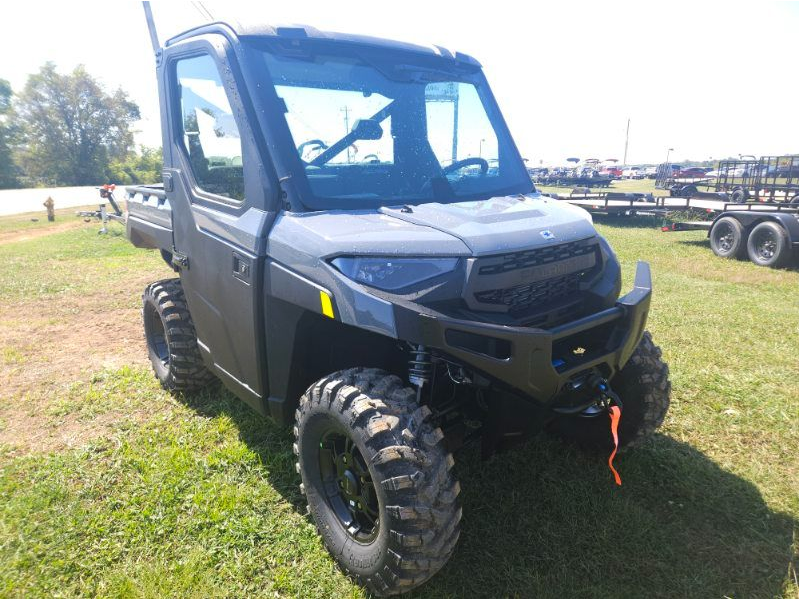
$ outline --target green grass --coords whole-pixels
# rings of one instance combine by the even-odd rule
[[[124,230],[119,226],[110,227],[108,235],[98,235],[99,223],[74,230],[59,232],[14,243],[0,244],[0,263],[4,265],[0,272],[0,299],[20,300],[37,298],[44,299],[71,293],[75,294],[92,292],[99,282],[103,282],[110,276],[122,278],[144,272],[153,262],[152,252],[144,252],[135,248],[124,239]]]
[[[638,180],[632,179],[620,179],[612,181],[610,187],[604,188],[591,188],[591,192],[599,193],[610,192],[637,193],[651,193],[656,196],[669,196],[668,190],[660,190],[655,188],[655,180],[651,179],[642,179]],[[560,194],[566,194],[570,193],[574,186],[558,186],[536,185],[537,189],[545,193],[554,192]]]
[[[44,208],[40,211],[4,216],[0,217],[0,234],[11,233],[19,233],[57,227],[66,223],[71,223],[76,221],[76,212],[83,210],[97,210],[97,204],[80,207],[55,209],[55,221],[51,222],[47,220],[46,212]]]
[[[621,457],[622,488],[613,486],[604,458],[591,458],[544,436],[484,463],[475,448],[456,455],[456,473],[461,482],[464,513],[461,539],[451,562],[414,597],[796,597],[797,541],[799,534],[799,333],[798,272],[765,270],[745,262],[725,261],[712,256],[701,233],[671,234],[657,232],[654,221],[605,221],[598,225],[619,254],[628,290],[637,258],[652,263],[655,291],[649,326],[671,368],[674,403],[661,434],[650,443]],[[364,597],[365,592],[340,573],[316,536],[298,492],[289,432],[258,416],[220,388],[189,398],[173,398],[163,393],[143,366],[108,370],[100,368],[87,380],[67,381],[37,413],[45,427],[105,425],[78,448],[21,455],[11,444],[0,448],[0,596],[207,597],[211,596]],[[90,228],[0,247],[0,308],[42,298],[70,304],[90,290],[112,290],[131,277],[164,276],[157,254],[132,249],[118,233],[104,238]],[[2,358],[18,367],[19,356],[12,348]],[[11,414],[0,405],[0,430]]]

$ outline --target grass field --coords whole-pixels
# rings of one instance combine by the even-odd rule
[[[288,432],[251,412],[223,390],[214,389],[195,397],[172,398],[158,388],[146,362],[138,309],[144,284],[171,275],[156,253],[133,249],[117,224],[108,236],[97,236],[98,224],[29,223],[23,236],[15,233],[25,217],[0,218],[0,527],[0,597],[106,596],[137,597],[277,596],[282,597],[362,597],[366,595],[336,568],[304,513]],[[464,513],[461,539],[452,561],[414,597],[798,597],[799,521],[799,312],[797,271],[775,271],[713,257],[701,232],[660,234],[652,221],[605,221],[598,226],[618,251],[628,289],[637,258],[649,259],[653,267],[655,291],[649,327],[671,367],[674,403],[660,435],[618,461],[624,485],[616,489],[603,458],[590,458],[545,436],[531,441],[523,448],[482,462],[473,448],[456,455],[456,472],[461,482]]]
[[[609,187],[605,188],[595,187],[590,190],[594,192],[650,193],[656,196],[669,196],[668,190],[655,189],[655,180],[651,179],[620,179],[613,181]],[[537,188],[544,193],[555,192],[555,193],[568,195],[573,187],[539,185],[535,184]]]

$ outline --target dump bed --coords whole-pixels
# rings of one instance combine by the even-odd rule
[[[173,245],[172,226],[172,211],[162,184],[157,185],[135,186],[126,187],[128,219],[126,227],[128,239],[137,247],[159,249],[171,251]]]

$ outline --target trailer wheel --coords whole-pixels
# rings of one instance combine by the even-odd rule
[[[662,359],[661,349],[655,345],[649,332],[645,332],[638,346],[628,362],[611,381],[612,387],[621,399],[623,406],[618,432],[620,448],[629,448],[649,437],[662,425],[670,405],[671,386],[668,366]],[[608,452],[613,446],[608,416],[603,412],[593,417],[577,416],[560,416],[550,423],[549,430],[559,437],[591,452]]]
[[[732,217],[723,217],[716,221],[713,225],[710,232],[710,243],[712,251],[719,257],[728,258],[742,258],[746,249],[745,229],[742,224],[736,219]]]
[[[302,397],[296,415],[294,451],[298,458],[297,469],[302,479],[301,491],[306,495],[309,512],[325,545],[345,571],[378,595],[387,595],[405,592],[423,583],[440,569],[451,556],[458,538],[461,513],[458,497],[460,488],[451,471],[454,461],[446,447],[442,430],[430,422],[431,410],[416,403],[416,393],[397,377],[380,370],[356,368],[335,373],[313,384]]]
[[[179,279],[168,279],[153,283],[146,288],[142,296],[143,304],[142,312],[145,336],[149,357],[156,377],[164,389],[173,392],[182,392],[199,390],[215,380],[214,376],[204,365],[197,343],[196,332],[185,299],[184,293]]]
[[[745,203],[749,198],[749,193],[747,189],[742,187],[737,187],[732,191],[731,198],[731,203]]]
[[[695,185],[691,184],[690,185],[686,185],[682,187],[681,192],[681,197],[688,198],[695,196],[698,192],[698,188]]]
[[[773,221],[765,221],[754,227],[749,236],[747,243],[747,250],[750,260],[757,265],[777,268],[785,265],[791,255],[791,250],[786,233],[781,225]]]

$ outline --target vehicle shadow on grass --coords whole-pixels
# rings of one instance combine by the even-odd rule
[[[604,457],[591,457],[544,435],[521,447],[482,462],[478,448],[468,448],[456,454],[455,472],[462,485],[463,519],[461,537],[452,559],[434,578],[411,595],[417,597],[730,597],[771,597],[783,595],[786,578],[798,565],[791,562],[793,534],[799,524],[792,517],[769,510],[755,485],[723,469],[691,446],[660,434],[644,446],[623,454],[617,464],[623,479],[623,487],[614,486]],[[243,442],[260,457],[272,485],[298,510],[304,512],[304,503],[299,491],[289,430],[260,417],[225,391],[183,399],[186,404],[207,417],[226,415],[234,421]]]
[[[616,228],[651,229],[656,229],[659,231],[663,222],[663,218],[654,216],[634,215],[628,216],[610,215],[594,214],[593,219],[596,224]]]
[[[678,244],[687,246],[707,248],[710,251],[710,242],[706,237],[701,239],[682,239],[678,240]]]

